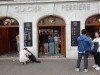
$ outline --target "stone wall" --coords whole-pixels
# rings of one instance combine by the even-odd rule
[[[37,24],[39,20],[39,19],[49,15],[53,15],[61,17],[65,21],[66,25],[66,58],[68,59],[72,59],[77,58],[77,46],[71,46],[71,21],[80,21],[81,23],[81,28],[82,30],[85,26],[85,22],[87,18],[95,14],[96,14],[100,13],[100,1],[96,1],[94,2],[65,2],[59,3],[55,2],[49,3],[24,3],[10,4],[6,4],[0,5],[0,17],[5,16],[9,16],[16,19],[19,23],[20,37],[20,49],[23,49],[24,45],[24,29],[23,31],[24,27],[24,22],[32,22],[33,28],[32,27],[33,33],[33,46],[28,48],[30,49],[29,50],[33,52],[37,58],[38,56],[38,38],[37,40],[38,36]]]

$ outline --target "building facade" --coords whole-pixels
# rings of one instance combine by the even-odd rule
[[[95,18],[94,19],[89,21],[88,18],[90,18],[93,16],[97,17],[98,16],[98,20],[99,22],[100,15],[97,15],[100,13],[100,1],[93,1],[93,0],[88,1],[84,0],[86,1],[73,0],[75,1],[59,0],[46,0],[42,1],[35,0],[37,1],[31,0],[17,0],[13,1],[0,1],[0,17],[2,20],[2,17],[13,19],[17,21],[18,26],[17,26],[13,27],[16,28],[17,27],[17,31],[19,28],[20,44],[20,50],[21,50],[25,47],[27,47],[38,59],[39,55],[39,33],[41,29],[56,29],[60,30],[61,38],[61,52],[64,56],[64,57],[68,59],[72,59],[77,58],[77,46],[76,39],[79,35],[80,34],[80,30],[86,27],[87,26],[92,25],[87,29],[91,29],[91,26],[95,26],[94,27],[99,26],[99,23],[92,23],[91,25],[91,21],[93,22]],[[44,23],[43,21],[45,21],[42,19],[46,19],[46,17],[48,21]],[[53,18],[59,19],[55,22],[52,22],[56,19]],[[4,28],[2,25],[0,29]],[[11,33],[12,31],[8,32]],[[97,27],[98,30],[99,27]],[[0,49],[3,50],[3,49],[4,48]],[[97,16],[95,16],[96,14]],[[1,36],[3,36],[2,34]],[[9,36],[11,36],[10,34]],[[2,42],[1,44],[3,44]]]

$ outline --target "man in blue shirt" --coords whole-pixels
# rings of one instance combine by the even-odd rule
[[[82,35],[78,37],[77,41],[78,43],[78,56],[76,68],[75,70],[78,71],[80,71],[80,65],[82,57],[83,57],[84,61],[84,72],[88,72],[88,58],[89,52],[91,49],[92,42],[90,38],[87,36],[86,37],[87,32],[86,29],[84,29],[81,31]]]

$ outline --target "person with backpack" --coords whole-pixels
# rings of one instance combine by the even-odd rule
[[[100,32],[96,31],[95,34],[95,39],[93,41],[93,48],[91,49],[92,51],[92,55],[93,53],[95,63],[92,67],[96,69],[96,70],[100,70]]]
[[[28,56],[32,54],[30,53],[24,49],[23,49],[19,51],[19,60],[21,64],[27,64],[27,63],[29,60]]]
[[[27,59],[28,57],[30,61],[38,63],[41,63],[41,61],[38,61],[32,52],[27,49],[29,48],[24,48],[25,52],[26,50],[29,55],[25,55],[27,56]]]
[[[79,36],[77,40],[78,42],[78,56],[77,63],[75,71],[78,71],[79,73],[80,69],[80,64],[83,56],[84,62],[84,72],[88,72],[88,60],[89,52],[91,48],[92,43],[91,39],[87,36],[86,37],[87,31],[88,30],[84,29],[80,32],[83,34]]]

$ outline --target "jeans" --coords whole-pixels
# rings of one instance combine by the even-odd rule
[[[88,58],[85,53],[78,53],[78,56],[76,68],[80,68],[80,64],[83,56],[84,62],[84,69],[88,69]]]
[[[54,42],[50,42],[52,43],[49,43],[49,48],[50,54],[54,55]]]

